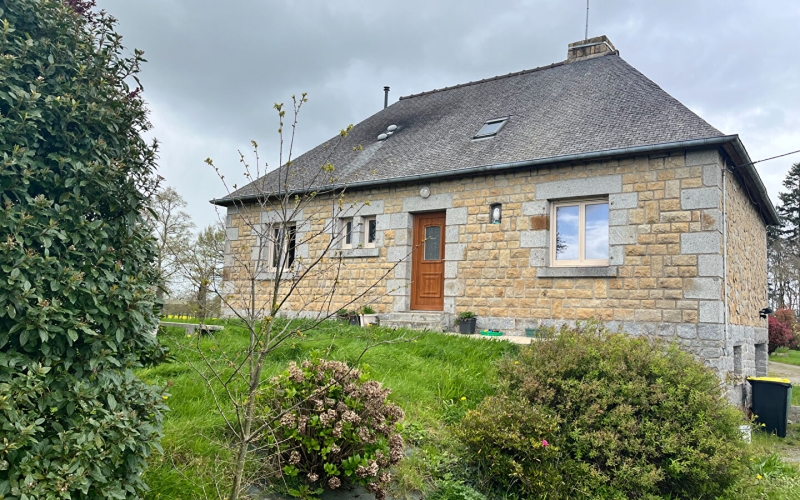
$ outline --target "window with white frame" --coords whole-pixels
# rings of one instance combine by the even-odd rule
[[[551,222],[551,266],[583,267],[598,266],[607,266],[609,262],[609,205],[607,199],[586,199],[588,200],[565,201],[552,203]]]
[[[376,244],[377,232],[377,221],[375,217],[368,217],[364,219],[364,248],[375,248]]]
[[[268,271],[272,272],[276,272],[279,267],[286,269],[290,269],[295,261],[297,242],[296,244],[297,235],[296,226],[292,225],[285,226],[285,229],[276,224],[270,227],[266,261]]]
[[[353,249],[353,240],[354,236],[353,229],[353,218],[347,218],[345,219],[341,219],[341,233],[342,243],[341,247],[344,249]]]

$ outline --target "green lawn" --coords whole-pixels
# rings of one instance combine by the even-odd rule
[[[400,340],[393,344],[375,346],[362,357],[361,367],[392,390],[391,400],[401,406],[406,414],[407,441],[433,442],[445,422],[455,421],[492,391],[495,361],[506,355],[513,355],[519,347],[510,343],[404,330],[363,329],[331,321],[324,324],[306,338],[280,347],[269,360],[264,379],[284,369],[289,361],[306,359],[314,350],[323,351],[331,347],[331,358],[352,362],[358,358],[368,341]],[[162,385],[171,382],[169,405],[171,409],[166,418],[163,438],[164,456],[153,456],[146,480],[152,490],[148,499],[182,499],[214,497],[214,478],[224,477],[224,465],[231,452],[226,446],[223,421],[214,408],[210,394],[202,379],[189,365],[201,360],[191,348],[196,338],[187,338],[184,329],[168,327],[160,341],[171,349],[172,360],[156,367],[139,370],[139,376],[150,383]],[[233,326],[215,334],[217,344],[208,338],[201,341],[201,347],[220,358],[221,350],[232,356],[246,348],[248,343],[246,330]],[[424,488],[429,480],[422,465],[411,459],[397,475],[404,488]],[[209,351],[215,344],[217,351]]]
[[[788,355],[784,356],[772,355],[769,358],[770,361],[780,363],[793,365],[800,366],[800,351],[791,350],[786,353]]]
[[[493,391],[496,361],[505,356],[514,356],[519,347],[509,343],[405,330],[395,331],[376,328],[363,329],[331,321],[320,326],[304,338],[283,345],[273,353],[265,370],[265,379],[284,369],[289,361],[306,359],[314,352],[330,351],[330,357],[354,363],[369,341],[398,341],[372,348],[361,358],[361,368],[392,389],[391,400],[401,406],[406,413],[404,437],[414,451],[398,465],[390,492],[400,499],[411,492],[431,493],[435,481],[456,481],[473,475],[458,459],[459,444],[451,437],[449,425],[459,421],[467,409],[472,408]],[[198,354],[192,348],[198,338],[188,338],[182,328],[167,328],[160,339],[171,351],[171,360],[158,366],[139,370],[139,376],[152,384],[170,384],[168,404],[172,410],[166,416],[162,443],[165,453],[152,456],[145,480],[151,488],[146,499],[175,499],[218,498],[215,487],[225,496],[231,451],[222,419],[216,410],[210,392],[192,365],[201,366]],[[767,499],[800,498],[800,482],[794,468],[783,463],[773,452],[786,456],[800,456],[800,445],[792,428],[792,438],[783,440],[757,432],[754,437],[752,471],[725,499]],[[217,366],[224,366],[223,355],[234,356],[247,348],[248,340],[245,329],[227,324],[226,329],[214,334],[215,341],[203,336],[199,343]]]

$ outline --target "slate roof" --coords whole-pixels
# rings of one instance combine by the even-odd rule
[[[328,160],[335,166],[336,183],[392,183],[411,176],[429,174],[458,175],[458,171],[483,166],[682,141],[719,137],[723,134],[703,120],[626,62],[615,52],[591,59],[562,63],[404,97],[355,126],[347,137],[334,149],[338,136],[294,159],[290,184],[291,190],[308,190],[331,181],[310,180]],[[275,186],[277,170],[214,203],[225,205],[233,198],[247,198],[259,193],[255,183],[264,182],[268,186]],[[494,138],[480,140],[472,138],[487,120],[506,116],[511,118]],[[399,127],[387,140],[376,139],[390,124]]]

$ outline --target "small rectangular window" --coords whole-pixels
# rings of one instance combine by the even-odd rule
[[[366,218],[364,222],[365,228],[365,233],[364,247],[369,248],[374,248],[376,244],[377,230],[377,223],[376,218],[372,217],[370,218]]]
[[[607,266],[609,257],[608,235],[609,231],[609,209],[607,200],[583,200],[554,203],[551,218],[551,262],[553,266]]]
[[[342,237],[342,249],[351,249],[353,246],[353,219],[342,219],[341,225]]]
[[[273,272],[277,270],[282,265],[284,269],[288,269],[294,264],[296,252],[296,226],[292,225],[285,226],[288,233],[288,235],[284,233],[280,225],[273,225],[270,231],[269,254],[267,262],[269,263],[268,269]]]
[[[473,138],[475,139],[489,137],[496,135],[502,128],[508,120],[508,117],[490,120],[489,120],[483,125]]]
[[[441,227],[437,225],[435,226],[429,226],[425,227],[425,240],[424,245],[423,260],[428,261],[432,261],[441,260]]]

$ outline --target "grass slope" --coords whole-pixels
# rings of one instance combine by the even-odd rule
[[[390,399],[406,410],[406,427],[418,431],[441,427],[443,421],[455,421],[492,391],[495,360],[516,353],[517,346],[506,342],[496,342],[432,333],[374,328],[367,330],[337,322],[326,322],[305,338],[283,345],[273,353],[266,366],[264,380],[284,369],[289,361],[306,359],[313,352],[330,351],[330,358],[354,363],[369,342],[397,340],[389,345],[379,345],[367,351],[361,360],[361,368],[393,390]],[[160,341],[171,350],[171,360],[158,366],[140,370],[138,375],[151,384],[171,384],[168,403],[171,409],[166,418],[163,441],[164,456],[153,456],[145,479],[152,489],[148,499],[182,499],[215,497],[215,480],[225,476],[224,464],[230,456],[230,450],[226,447],[224,423],[202,378],[190,365],[203,366],[196,349],[197,337],[188,338],[182,328],[167,328]],[[215,356],[217,366],[224,366],[221,356],[223,352],[231,358],[248,347],[247,333],[243,328],[229,326],[214,335],[216,341],[200,339],[200,347]],[[423,486],[420,479],[410,478],[412,486]]]
[[[404,435],[408,444],[414,446],[413,454],[401,462],[391,491],[398,499],[418,490],[437,500],[485,498],[464,485],[472,473],[459,458],[459,444],[451,437],[448,425],[459,421],[465,412],[493,392],[496,360],[515,355],[519,347],[506,342],[497,342],[439,334],[354,327],[336,322],[327,322],[306,337],[283,345],[273,353],[266,366],[264,380],[284,369],[289,361],[306,359],[314,352],[329,352],[331,358],[353,363],[370,341],[398,341],[370,349],[361,360],[361,368],[392,389],[391,399],[406,411]],[[183,500],[203,498],[221,498],[227,494],[227,467],[231,454],[222,417],[216,411],[213,399],[203,380],[191,365],[203,367],[196,349],[197,341],[218,368],[225,366],[224,356],[233,357],[248,348],[248,337],[244,329],[222,320],[212,322],[227,325],[224,330],[214,334],[214,339],[189,337],[182,328],[167,328],[159,340],[171,350],[171,360],[158,366],[139,370],[138,375],[151,384],[170,384],[168,403],[171,409],[166,418],[162,443],[165,454],[152,456],[145,479],[151,490],[146,498]],[[800,499],[800,480],[795,469],[781,461],[776,453],[800,460],[800,447],[796,447],[795,428],[790,439],[784,440],[758,432],[754,433],[750,473],[724,499]]]

